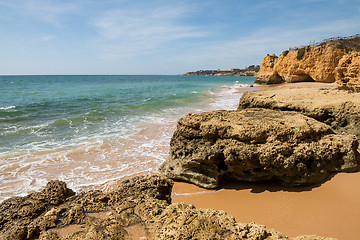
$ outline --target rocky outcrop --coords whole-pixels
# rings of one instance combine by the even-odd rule
[[[278,58],[275,54],[271,54],[270,56],[269,54],[261,61],[260,71],[257,73],[255,83],[260,84],[272,84],[283,83],[284,81],[278,74],[274,69],[274,66]]]
[[[61,205],[70,197],[74,195],[74,192],[66,187],[65,183],[57,181],[50,181],[47,185],[41,192],[31,194],[26,197],[17,197],[4,201],[0,206],[0,239],[31,239],[33,236],[38,234],[41,229],[50,228],[56,226],[55,222],[59,220],[57,217],[50,214],[42,214],[48,211],[53,207]]]
[[[146,177],[137,177],[123,182],[113,191],[108,193],[104,193],[100,191],[92,191],[75,195],[63,182],[55,181],[48,183],[44,190],[39,193],[31,194],[26,197],[19,197],[6,200],[0,206],[0,239],[82,239],[132,239],[127,227],[132,226],[136,226],[145,232],[144,222],[151,220],[170,204],[172,184],[172,181],[159,176],[148,176]]]
[[[253,108],[263,108],[290,111],[294,111],[302,113],[317,120],[325,123],[330,126],[336,131],[340,133],[354,134],[360,138],[360,93],[356,93],[340,90],[337,89],[336,85],[332,84],[313,83],[309,84],[303,83],[297,83],[297,84],[278,86],[275,88],[268,88],[264,90],[244,93],[240,100],[238,109]]]
[[[208,209],[197,209],[193,206],[182,203],[171,204],[171,197],[172,181],[161,176],[153,175],[132,178],[121,183],[118,188],[108,193],[104,193],[100,191],[92,191],[75,195],[63,182],[55,181],[50,182],[41,192],[31,194],[25,197],[20,197],[9,199],[0,204],[0,239],[41,239],[45,240],[88,239],[193,239],[292,239],[274,230],[268,229],[264,226],[252,223],[248,224],[237,223],[234,218],[223,211]],[[293,239],[321,240],[330,239],[314,236],[301,236]]]
[[[336,74],[336,81],[340,89],[349,89],[358,92],[360,92],[360,52],[350,54],[346,55],[340,60],[338,65],[335,70]]]
[[[277,58],[272,67],[261,67],[255,83],[268,84],[287,82],[291,83],[294,82],[314,81],[321,82],[335,82],[335,69],[339,61],[346,53],[344,49],[340,49],[335,46],[322,45],[315,47],[308,47],[301,49],[287,51]],[[297,56],[303,52],[301,59]],[[266,56],[263,61],[266,60]]]
[[[171,140],[170,147],[170,155],[166,161],[159,170],[170,178],[188,181],[205,188],[217,188],[221,183],[231,179],[249,181],[255,181],[274,180],[286,185],[304,185],[320,183],[337,172],[348,172],[360,170],[360,159],[358,151],[358,139],[353,135],[345,135],[335,134],[331,127],[314,119],[295,112],[283,112],[266,109],[246,109],[237,111],[217,111],[185,116],[178,121],[177,128]]]
[[[348,67],[349,57],[354,60],[354,56],[351,57],[346,55],[360,51],[360,37],[355,37],[355,38],[335,40],[322,43],[316,46],[308,46],[297,49],[293,49],[285,51],[278,57],[274,55],[269,55],[264,58],[261,64],[261,67],[256,79],[255,83],[264,84],[270,84],[286,82],[290,83],[297,82],[307,82],[311,81],[320,82],[326,82],[331,83],[337,81],[337,82],[350,81],[350,85],[354,78],[358,80],[354,82],[359,82],[358,78],[356,77],[358,72],[354,73],[351,64]],[[346,58],[342,61],[339,61],[344,57]],[[335,70],[338,66],[339,70]],[[354,62],[354,69],[356,65]]]
[[[245,224],[237,223],[234,218],[225,212],[211,209],[205,209],[197,210],[194,206],[183,203],[176,203],[169,206],[159,215],[154,219],[154,223],[151,227],[150,231],[155,233],[154,239],[225,239],[264,239],[268,238],[273,239],[288,239],[286,236],[274,230],[267,229],[266,227],[256,224]]]

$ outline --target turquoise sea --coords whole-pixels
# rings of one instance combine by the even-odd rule
[[[138,174],[153,173],[166,158],[169,142],[176,125],[176,120],[189,112],[197,112],[220,109],[235,109],[241,94],[239,90],[254,82],[254,77],[186,76],[127,76],[123,75],[85,76],[0,76],[0,202],[9,197],[25,195],[44,186],[50,179],[59,179],[67,182],[70,187],[77,191],[94,188],[106,190],[124,178]]]

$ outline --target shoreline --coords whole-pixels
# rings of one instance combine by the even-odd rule
[[[12,197],[25,195],[37,191],[46,185],[48,181],[55,179],[67,182],[68,186],[76,192],[94,190],[111,191],[122,181],[138,175],[154,174],[158,173],[158,168],[167,156],[169,149],[169,143],[178,119],[189,112],[196,112],[211,111],[221,107],[225,109],[236,109],[238,100],[243,92],[256,88],[251,88],[241,82],[220,86],[212,91],[208,90],[197,94],[204,96],[200,101],[190,105],[186,103],[180,109],[179,113],[170,108],[171,112],[155,115],[154,119],[146,123],[140,123],[131,129],[131,134],[120,136],[101,137],[78,145],[45,151],[4,155],[1,159],[6,161],[1,169],[2,173],[2,184],[0,184],[0,202]]]
[[[315,235],[327,237],[334,237],[340,239],[351,239],[360,234],[358,226],[360,222],[360,209],[357,204],[360,200],[360,173],[339,173],[320,185],[311,186],[287,187],[271,182],[258,183],[238,182],[218,190],[209,190],[198,187],[193,184],[182,182],[175,182],[171,194],[172,204],[182,203],[195,206],[197,210],[204,209],[222,210],[235,218],[237,223],[254,223],[264,225],[269,229],[274,229],[290,237],[305,235]],[[287,85],[292,86],[324,86],[324,83],[298,83],[288,84],[268,86],[256,86],[252,88],[239,88],[231,94],[241,94],[249,90],[258,90]],[[152,171],[139,173],[112,180],[112,186],[101,190],[105,193],[109,193],[124,180],[140,175],[153,174],[158,172]],[[144,134],[149,137],[153,134],[153,128],[146,131],[141,131],[137,136],[142,138]],[[102,188],[101,184],[92,187],[96,189]],[[206,111],[211,107],[207,106]]]

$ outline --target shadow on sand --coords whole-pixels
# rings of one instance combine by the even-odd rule
[[[261,193],[266,191],[273,192],[281,192],[279,191],[288,192],[301,192],[310,191],[315,188],[319,187],[324,183],[332,179],[336,174],[333,174],[330,176],[324,181],[320,183],[311,185],[291,186],[282,185],[281,183],[274,181],[252,182],[240,181],[232,179],[222,179],[223,184],[220,185],[219,189],[229,189],[240,190],[251,189],[252,194],[253,193]]]

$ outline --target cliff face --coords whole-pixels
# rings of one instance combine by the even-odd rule
[[[288,83],[297,82],[306,82],[310,81],[331,83],[336,81],[341,87],[355,90],[360,88],[359,69],[359,63],[360,37],[355,38],[336,40],[323,43],[317,46],[307,46],[302,48],[284,51],[279,58],[273,54],[265,57],[261,63],[261,67],[256,79],[255,83],[264,84],[270,84],[288,82]]]
[[[360,92],[360,52],[356,52],[356,53],[349,54],[344,56],[343,57],[339,62],[338,66],[335,70],[336,74],[336,81],[340,89],[349,89],[353,90],[357,92]]]
[[[285,51],[279,58],[273,55],[266,56],[262,62],[260,71],[256,80],[256,83],[264,83],[269,84],[285,82],[302,82],[306,81],[329,82],[335,82],[335,69],[337,66],[340,59],[346,54],[344,49],[340,49],[334,46],[323,45],[315,47],[308,47],[296,50]]]
[[[262,84],[270,84],[283,83],[284,81],[278,74],[274,69],[274,66],[278,58],[275,54],[270,54],[272,55],[267,55],[262,61],[261,63],[260,70],[257,74],[255,83]]]

